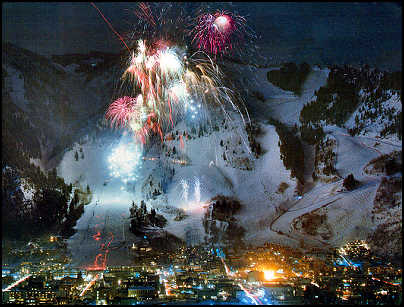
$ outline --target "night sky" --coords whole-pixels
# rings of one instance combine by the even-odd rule
[[[259,36],[257,44],[265,56],[276,59],[328,64],[354,63],[376,65],[383,67],[401,69],[402,23],[402,6],[396,3],[241,3],[226,3],[226,8],[230,8],[247,17],[248,22]],[[74,53],[85,53],[92,50],[110,52],[118,52],[123,46],[89,2],[63,3],[2,3],[2,29],[3,41],[7,41],[44,55]],[[118,32],[122,33],[128,30],[136,18],[132,12],[137,3],[104,3],[96,3]],[[219,8],[224,5],[216,2],[215,7]],[[196,4],[186,4],[190,7]]]

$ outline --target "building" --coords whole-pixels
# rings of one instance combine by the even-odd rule
[[[21,289],[16,287],[10,290],[8,294],[8,303],[19,304],[56,304],[56,292],[52,289],[49,288],[40,290],[27,290]]]
[[[291,285],[287,284],[265,284],[264,288],[265,294],[271,298],[272,303],[277,304],[299,304],[303,303],[303,297],[301,296],[297,296],[295,290]]]
[[[131,298],[136,298],[140,300],[154,299],[157,298],[157,291],[156,287],[150,286],[131,286],[128,290],[128,297]]]

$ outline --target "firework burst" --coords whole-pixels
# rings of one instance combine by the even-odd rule
[[[122,127],[126,126],[132,116],[132,113],[135,99],[132,97],[125,96],[115,100],[109,107],[106,114],[106,118],[111,121],[111,127]]]
[[[246,21],[244,17],[225,11],[218,11],[213,14],[208,13],[199,15],[197,18],[196,26],[192,31],[194,35],[193,40],[196,44],[198,49],[204,50],[206,52],[214,55],[229,54],[237,47],[239,47],[244,40],[244,36],[246,33]]]
[[[172,4],[158,5],[141,3],[135,13],[138,18],[138,22],[128,39],[128,45],[132,47],[128,60],[127,67],[122,76],[123,83],[127,92],[125,96],[115,100],[107,110],[106,117],[111,122],[111,126],[119,128],[125,127],[131,130],[136,138],[144,144],[149,136],[153,134],[159,134],[162,141],[165,134],[174,127],[175,123],[190,113],[193,120],[204,120],[208,117],[209,110],[219,108],[230,118],[226,110],[230,105],[234,110],[239,112],[245,124],[243,115],[239,108],[234,101],[233,92],[223,84],[223,74],[208,54],[225,53],[236,45],[232,40],[239,38],[245,22],[244,18],[225,11],[217,11],[214,15],[204,14],[198,17],[194,40],[198,41],[198,46],[200,50],[192,51],[188,49],[187,39],[191,32],[187,31],[184,12],[179,7]]]
[[[160,42],[175,42],[183,46],[186,44],[188,33],[187,28],[191,23],[191,19],[185,11],[183,3],[170,3],[166,2],[160,3],[139,3],[137,8],[134,12],[137,21],[133,24],[133,30],[127,34],[126,37],[128,41],[133,42],[140,37],[148,41],[153,41],[155,42],[157,49]]]

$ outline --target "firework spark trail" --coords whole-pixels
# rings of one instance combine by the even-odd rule
[[[28,274],[30,275],[27,275],[18,280],[6,288],[2,290],[2,292],[9,291],[13,288],[27,279],[32,276],[32,274]]]
[[[143,2],[142,2],[138,4],[139,10],[137,11],[135,11],[135,15],[140,19],[143,19],[150,23],[151,25],[156,26],[156,23],[153,16],[149,5]]]
[[[199,75],[192,71],[189,66],[184,70],[184,64],[174,48],[168,48],[164,50],[157,50],[152,59],[157,64],[146,67],[151,58],[145,55],[147,49],[143,41],[138,41],[138,53],[136,57],[132,55],[131,64],[122,77],[139,85],[142,93],[138,95],[136,109],[134,103],[134,98],[126,96],[115,101],[108,110],[106,118],[111,120],[111,125],[124,126],[130,121],[130,126],[136,135],[143,131],[143,137],[147,136],[146,129],[162,134],[161,129],[169,123],[174,127],[173,116],[173,101],[175,105],[175,114],[184,113],[189,97],[196,97],[207,104],[207,100],[215,101],[218,105],[227,100],[235,110],[239,110],[231,100],[229,90],[222,86],[217,66],[210,67],[209,63],[199,61],[191,57],[187,63],[192,62],[194,67],[198,70]],[[153,125],[143,126],[141,121],[148,112],[148,122],[152,116],[154,120]],[[135,115],[135,110],[142,110],[138,111]]]
[[[118,37],[123,43],[129,52],[131,51],[127,45],[124,40],[118,32],[114,30],[114,29],[110,23],[98,8],[92,1],[91,4],[96,10],[97,10],[104,20],[108,25],[111,29]]]
[[[165,41],[175,41],[182,45],[186,45],[187,27],[190,23],[190,18],[188,13],[186,13],[182,4],[168,3],[140,3],[134,13],[137,18],[137,23],[134,24],[135,28],[133,30],[128,36],[132,39],[135,37],[143,37],[148,40],[154,39],[157,37]],[[159,40],[155,41],[158,45]]]
[[[80,296],[80,297],[84,295],[87,290],[93,286],[99,277],[99,274],[96,274],[96,275],[87,285],[82,291],[79,296]]]
[[[122,182],[132,181],[137,178],[136,171],[141,161],[142,153],[140,146],[132,143],[128,144],[122,141],[121,141],[119,145],[112,150],[111,154],[108,158],[109,168],[111,171],[110,175],[116,178],[121,178]]]
[[[180,79],[183,69],[183,63],[173,48],[167,48],[163,50],[150,50],[150,46],[147,46],[143,40],[138,40],[137,56],[133,52],[129,67],[125,72],[122,78],[127,79],[140,87],[141,93],[137,97],[135,105],[134,98],[126,96],[118,99],[110,106],[106,115],[107,119],[111,120],[111,125],[124,126],[130,121],[130,128],[143,140],[147,137],[149,130],[159,134],[162,139],[162,126],[167,122],[171,122],[171,126],[174,127],[172,105],[171,101],[179,102],[178,96],[175,90],[177,88],[167,86]],[[147,117],[147,123],[143,122]],[[170,94],[175,97],[170,98]]]
[[[122,127],[126,126],[129,122],[133,115],[133,111],[135,104],[135,98],[127,96],[119,98],[112,103],[109,107],[106,114],[106,118],[111,121],[111,127],[115,126],[116,127]]]
[[[213,61],[211,57],[203,51],[199,50],[193,54],[190,58],[192,60],[194,56],[201,55],[207,58],[207,60],[203,60],[199,58],[195,61],[195,67],[199,69],[202,74],[200,78],[206,81],[205,89],[203,88],[203,93],[198,93],[205,99],[207,88],[211,87],[210,88],[213,94],[213,99],[222,110],[224,115],[231,121],[232,121],[228,113],[224,108],[225,102],[229,103],[232,106],[233,110],[237,111],[241,117],[244,126],[251,121],[246,106],[242,103],[245,113],[247,116],[247,123],[244,117],[243,113],[237,105],[233,101],[233,91],[226,87],[222,85],[222,80],[224,76],[217,65]],[[195,76],[191,76],[194,78],[190,78],[195,85],[201,87],[199,83],[194,81],[199,81]]]
[[[234,44],[243,37],[245,22],[244,18],[229,12],[219,11],[213,14],[203,14],[197,19],[203,24],[196,24],[196,34],[192,41],[199,40],[199,46],[202,50],[190,50],[192,55],[187,54],[189,42],[187,38],[191,33],[186,29],[187,23],[180,18],[186,15],[181,7],[169,4],[165,5],[157,5],[140,3],[135,14],[138,18],[138,23],[135,27],[129,45],[133,46],[129,59],[128,67],[122,75],[123,84],[127,84],[127,94],[117,99],[110,105],[105,118],[111,122],[111,127],[129,128],[133,133],[135,140],[140,140],[144,145],[151,134],[159,134],[162,142],[164,141],[163,135],[172,128],[179,119],[185,119],[188,115],[194,120],[209,120],[209,114],[217,108],[221,109],[227,119],[232,120],[225,108],[230,107],[240,115],[245,127],[246,123],[243,112],[248,115],[245,105],[243,111],[234,103],[235,94],[223,84],[224,75],[209,55],[213,53],[216,59],[217,52],[224,52],[228,49],[232,49]],[[206,38],[210,44],[210,48],[202,41]],[[183,148],[183,138],[181,137],[179,145]]]

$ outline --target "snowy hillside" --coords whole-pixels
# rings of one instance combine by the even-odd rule
[[[387,91],[384,96],[378,99],[372,99],[372,95],[376,90],[372,93],[361,91],[360,93],[360,97],[363,102],[359,108],[352,114],[351,118],[347,121],[346,126],[348,129],[352,129],[353,133],[369,137],[378,138],[382,137],[385,140],[390,140],[398,144],[399,140],[397,133],[392,133],[392,127],[399,125],[399,121],[401,120],[402,104],[399,93],[394,93],[391,91]]]
[[[326,84],[329,69],[314,68],[303,85],[302,95],[298,96],[282,90],[263,80],[267,70],[259,70],[255,76],[257,83],[252,82],[250,93],[259,90],[264,97],[263,101],[249,97],[247,103],[262,132],[254,139],[262,147],[262,153],[258,156],[253,155],[248,145],[247,132],[234,121],[216,122],[204,133],[190,133],[182,121],[174,127],[173,132],[178,130],[180,135],[187,130],[187,138],[176,137],[172,140],[167,140],[162,148],[158,143],[143,153],[142,167],[136,171],[139,180],[133,184],[131,198],[137,203],[146,199],[147,206],[156,208],[168,221],[165,230],[185,240],[192,235],[194,244],[210,238],[202,222],[210,200],[217,195],[232,196],[240,201],[242,209],[235,215],[238,225],[245,230],[244,241],[254,245],[271,241],[298,247],[325,246],[337,246],[353,238],[360,237],[365,239],[374,231],[375,225],[370,216],[379,182],[378,178],[364,174],[363,169],[367,163],[378,156],[378,150],[394,150],[394,145],[382,144],[377,151],[361,138],[352,138],[345,129],[334,126],[324,126],[326,138],[333,140],[331,160],[327,155],[319,156],[316,166],[318,175],[326,176],[320,163],[331,163],[334,168],[329,175],[333,180],[315,180],[299,201],[296,195],[298,186],[295,178],[291,178],[291,171],[287,170],[281,158],[278,135],[274,126],[267,123],[266,118],[274,116],[290,126],[296,124],[300,126],[300,111],[307,103],[316,99],[313,93]],[[311,235],[298,223],[306,214],[326,216],[325,221],[317,225]],[[342,179],[351,173],[362,183],[357,190],[343,192]],[[108,201],[108,193],[117,193],[100,186],[99,203],[106,208],[115,208],[113,202]],[[242,66],[236,69],[244,72],[248,78],[255,71]],[[227,223],[216,221],[217,231],[225,231]],[[124,189],[122,197],[126,198],[126,215],[129,209],[130,198]],[[184,210],[186,217],[178,219],[178,210]],[[86,216],[92,212],[87,210],[81,221],[86,225]],[[326,148],[307,145],[317,149],[317,155]],[[85,168],[82,173],[92,174],[92,170]]]
[[[303,83],[299,94],[279,88],[268,81],[268,72],[280,67],[259,68],[228,62],[233,84],[241,88],[251,121],[245,116],[246,127],[238,114],[229,110],[228,116],[211,116],[209,124],[191,127],[180,120],[165,137],[164,143],[155,140],[143,147],[123,130],[112,131],[103,119],[105,108],[113,97],[120,68],[115,62],[102,62],[93,57],[78,60],[74,57],[57,63],[7,44],[3,48],[3,87],[6,93],[3,105],[7,106],[9,121],[15,123],[7,128],[14,130],[18,116],[24,117],[26,124],[20,132],[22,143],[35,142],[28,160],[45,171],[57,166],[57,175],[76,188],[91,189],[92,199],[77,222],[76,233],[67,240],[75,263],[81,265],[91,264],[109,241],[114,245],[108,257],[108,264],[128,262],[129,247],[144,239],[129,232],[131,204],[145,202],[148,210],[153,208],[168,221],[164,228],[150,227],[148,237],[170,233],[191,244],[210,242],[214,235],[211,225],[224,235],[229,227],[236,227],[243,235],[243,243],[256,245],[272,242],[303,248],[337,246],[353,238],[369,238],[377,231],[385,236],[396,230],[402,218],[396,214],[401,204],[393,207],[381,205],[379,194],[383,176],[390,180],[392,175],[369,172],[369,164],[381,155],[401,150],[401,136],[397,129],[401,120],[401,91],[393,81],[396,76],[344,67],[312,68]],[[241,206],[231,217],[219,218],[211,215],[216,197],[236,200]],[[360,184],[356,189],[346,190],[342,182],[350,173]],[[26,199],[32,198],[34,191],[26,185],[20,189]],[[377,216],[385,213],[395,221]],[[36,138],[29,140],[30,131]]]
[[[10,98],[10,103],[16,106],[27,117],[35,132],[31,134],[40,142],[40,155],[41,163],[46,169],[55,167],[58,162],[56,158],[64,149],[72,144],[74,139],[80,137],[81,129],[85,128],[104,112],[105,105],[111,100],[113,88],[114,69],[110,68],[104,71],[97,77],[88,82],[87,74],[72,72],[69,68],[53,62],[46,58],[10,44],[4,44],[3,49],[2,63],[3,75],[3,88]]]

